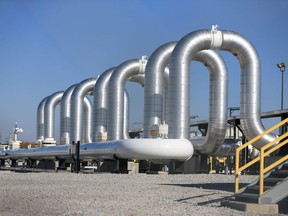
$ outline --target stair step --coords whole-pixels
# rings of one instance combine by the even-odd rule
[[[260,186],[258,185],[254,185],[252,186],[248,186],[245,191],[247,193],[255,194],[259,194],[259,190]],[[274,186],[266,186],[265,184],[264,189],[264,191],[266,191],[272,188]]]
[[[264,179],[264,182],[265,186],[273,186],[277,184],[277,183],[282,181],[286,178],[269,177],[268,177]]]
[[[281,168],[281,170],[288,170],[288,163],[287,163],[283,164],[283,166]]]
[[[275,177],[279,177],[284,178],[288,176],[288,170],[284,170],[280,169],[282,170],[278,170],[271,172],[271,176]]]
[[[235,200],[237,201],[249,203],[258,203],[259,194],[258,196],[258,194],[244,193],[238,193],[240,194],[235,194]]]

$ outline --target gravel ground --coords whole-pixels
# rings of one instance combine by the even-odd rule
[[[143,174],[135,175],[113,174],[73,174],[68,172],[50,173],[16,173],[8,171],[0,171],[0,215],[6,216],[29,215],[97,215],[128,215],[126,216],[150,215],[254,215],[220,206],[221,200],[232,195],[234,187],[234,176],[229,175],[207,174],[179,175],[149,175]],[[240,178],[241,183],[248,183],[254,180],[257,176],[249,176],[247,175]]]

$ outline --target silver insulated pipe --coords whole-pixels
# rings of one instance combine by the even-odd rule
[[[108,105],[108,100],[109,96],[108,91],[108,84],[110,77],[113,72],[115,68],[114,67],[107,70],[100,75],[94,87],[94,95],[93,116],[93,141],[98,141],[97,138],[97,133],[100,133],[107,132],[107,125]]]
[[[64,91],[58,91],[49,96],[49,97],[46,102],[44,108],[44,125],[45,123],[44,130],[44,135],[45,139],[52,139],[53,137],[53,141],[55,137],[54,136],[55,126],[54,122],[55,118],[55,108],[60,102]]]
[[[167,66],[164,71],[164,89],[165,89],[164,94],[164,98],[163,105],[164,103],[163,112],[163,121],[168,122],[168,93],[169,77],[169,67]]]
[[[108,131],[107,129],[108,140],[118,140],[123,138],[123,114],[124,104],[123,106],[124,98],[124,87],[126,82],[131,76],[139,74],[144,73],[147,60],[144,57],[140,60],[136,59],[127,61],[119,65],[114,71],[109,80],[109,94],[110,96],[108,102],[109,107],[108,114]]]
[[[130,102],[129,95],[127,90],[125,88],[124,99],[124,108],[123,125],[123,139],[128,139],[130,138],[129,133],[129,120],[130,106],[129,108]],[[129,78],[128,81],[137,83],[144,87],[145,79],[145,75],[143,74],[137,74],[139,75],[135,75]]]
[[[194,148],[203,154],[212,154],[223,155],[224,152],[222,151],[223,143],[225,139],[225,135],[227,126],[228,90],[228,75],[226,66],[221,56],[216,52],[212,50],[204,50],[197,53],[192,60],[201,62],[206,66],[209,72],[209,78],[210,76],[209,85],[209,113],[208,128],[205,137],[194,137],[189,140],[193,143]],[[164,74],[165,75],[169,72],[166,67]],[[167,88],[165,86],[165,93],[167,92]],[[164,78],[164,84],[165,82],[165,76]],[[166,111],[166,109],[163,110]]]
[[[108,87],[108,83],[111,76],[115,68],[116,67],[114,67],[107,70],[100,75],[94,87],[94,96],[93,117],[93,131],[92,138],[93,136],[93,141],[98,142],[97,137],[97,133],[101,133],[102,134],[107,131],[107,127],[108,105],[108,91],[109,91]],[[125,88],[124,99],[124,112],[123,133],[124,139],[128,139],[129,137],[129,103],[129,96],[127,91]]]
[[[80,82],[74,90],[71,97],[71,126],[70,124],[71,130],[70,141],[73,142],[81,141],[82,134],[82,130],[81,127],[83,124],[83,109],[84,97],[89,94],[88,93],[93,91],[97,78],[90,78]]]
[[[195,137],[191,140],[195,149],[199,151],[203,154],[216,154],[220,153],[225,137],[226,130],[227,126],[227,122],[228,94],[228,78],[226,66],[223,60],[220,55],[216,52],[212,50],[204,50],[199,52],[194,56],[193,60],[201,62],[208,68],[210,78],[209,117],[208,125],[207,134],[204,138]]]
[[[219,149],[221,149],[225,136],[227,120],[227,72],[224,61],[222,59],[215,51],[208,50],[199,52],[194,56],[193,60],[201,62],[208,68],[210,75],[210,92],[209,125],[207,134],[208,135],[197,140],[193,140],[194,147],[203,153],[209,154]],[[169,80],[169,70],[167,67],[169,59],[176,44],[176,42],[171,42],[163,45],[156,49],[148,60],[145,72],[145,81],[147,84],[145,88],[145,115],[144,122],[146,123],[145,128],[147,138],[149,135],[149,128],[154,124],[159,124],[165,120],[166,114],[166,94],[168,88],[167,83]],[[147,121],[150,119],[151,122]]]
[[[145,74],[137,74],[139,75],[135,75],[129,78],[128,81],[137,83],[141,85],[143,87],[144,87],[145,81]]]
[[[42,142],[44,139],[44,107],[47,100],[49,96],[45,97],[39,104],[37,110],[37,142]]]
[[[163,94],[164,88],[164,71],[169,62],[169,59],[174,48],[177,42],[170,42],[164,44],[155,50],[149,58],[146,65],[145,74],[144,102],[144,138],[150,138],[150,127],[155,124],[161,124],[163,121],[163,106],[164,92]]]
[[[124,97],[124,106],[123,123],[123,139],[128,139],[130,138],[129,133],[129,115],[130,111],[129,107],[130,103],[128,91],[125,88]]]
[[[60,111],[60,134],[61,138],[60,140],[60,144],[70,144],[70,129],[71,111],[71,96],[73,92],[73,91],[77,85],[78,84],[73,84],[75,85],[70,86],[64,93],[61,100]]]
[[[93,107],[91,102],[87,96],[85,97],[84,98],[84,107],[82,127],[82,134],[81,143],[92,143],[91,135],[92,123],[92,117]]]
[[[170,63],[169,92],[169,138],[189,138],[189,131],[190,83],[190,63],[196,53],[202,50],[209,49],[217,49],[229,51],[237,57],[240,63],[241,69],[241,92],[240,109],[241,125],[245,136],[249,140],[265,131],[260,118],[260,104],[261,99],[260,94],[260,62],[256,51],[252,44],[242,36],[234,32],[228,31],[219,31],[214,26],[212,30],[200,30],[188,34],[179,41],[172,53]],[[275,135],[269,134],[254,145],[258,148],[275,139]]]
[[[70,144],[70,131],[71,111],[71,97],[74,90],[77,85],[78,84],[73,84],[75,85],[70,86],[64,93],[61,100],[60,115],[60,132],[61,136],[60,143],[63,144]],[[92,106],[91,102],[86,96],[84,99],[84,111],[83,115],[84,119],[83,126],[83,134],[81,142],[92,142],[90,138],[91,137],[87,135],[91,133]]]

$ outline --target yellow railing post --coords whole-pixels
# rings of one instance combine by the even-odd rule
[[[264,148],[261,148],[260,151],[260,169],[259,184],[259,196],[261,196],[264,192]]]
[[[235,169],[235,192],[236,194],[239,190],[239,151],[240,150],[236,149],[235,162],[235,166],[236,164]]]
[[[211,155],[209,158],[210,169],[210,173],[212,173],[213,167],[213,157]]]

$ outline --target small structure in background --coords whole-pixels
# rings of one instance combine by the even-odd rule
[[[18,134],[23,132],[23,129],[18,127],[17,122],[15,124],[15,128],[13,130],[13,134],[10,134],[9,141],[9,148],[10,150],[19,149],[21,146],[22,141],[19,141],[18,138]]]

